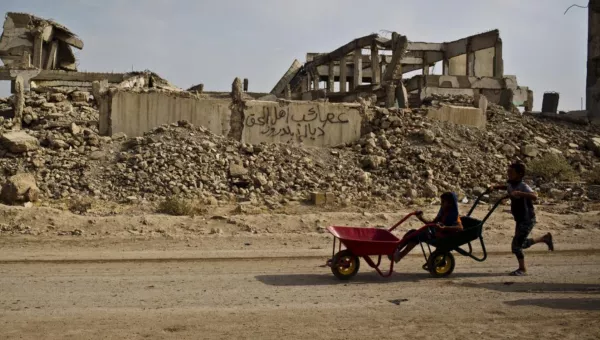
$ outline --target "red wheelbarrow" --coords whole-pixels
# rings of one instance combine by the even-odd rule
[[[390,269],[386,274],[380,270],[381,260],[383,256],[393,259],[393,255],[399,246],[404,246],[406,237],[413,231],[407,232],[401,241],[391,232],[411,217],[417,214],[416,211],[409,214],[389,229],[333,226],[328,227],[329,232],[334,236],[332,258],[327,263],[334,275],[341,280],[348,280],[357,274],[360,266],[360,257],[362,257],[369,266],[373,268],[383,277],[388,277],[393,273],[394,261],[390,261]],[[483,225],[498,206],[506,197],[500,198],[481,221],[470,216],[486,192],[477,198],[467,215],[461,217],[464,230],[449,236],[438,239],[431,237],[418,240],[425,259],[425,264],[421,267],[435,277],[444,277],[449,275],[454,271],[455,261],[452,251],[480,262],[486,261],[487,254],[482,235]],[[473,249],[471,242],[479,239],[483,253],[483,257],[478,257],[473,254]],[[424,226],[431,234],[435,234],[435,224],[428,224]],[[376,264],[370,256],[378,256]],[[467,244],[468,249],[461,248]],[[343,244],[346,249],[341,249]],[[435,248],[432,252],[431,246]]]

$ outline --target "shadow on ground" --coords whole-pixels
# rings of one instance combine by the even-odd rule
[[[600,284],[559,283],[548,283],[526,282],[518,282],[506,281],[504,282],[478,283],[467,282],[457,283],[457,285],[470,288],[480,288],[509,293],[569,293],[600,294]]]
[[[374,273],[360,273],[350,280],[344,281],[337,279],[331,273],[327,274],[291,274],[269,275],[259,275],[254,278],[265,284],[273,286],[314,286],[325,285],[348,284],[372,284],[396,282],[418,282],[424,280],[438,281],[442,282],[449,279],[459,278],[495,277],[505,275],[502,273],[459,273],[453,274],[447,279],[436,279],[431,277],[429,273],[394,273],[391,277],[385,278]]]
[[[512,306],[536,306],[540,307],[564,310],[596,311],[600,311],[600,299],[578,298],[549,299],[548,299],[541,298],[537,299],[526,299],[511,301],[506,301],[505,304]]]

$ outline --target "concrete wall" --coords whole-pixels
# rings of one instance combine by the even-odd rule
[[[360,112],[360,104],[341,104],[287,101],[280,102],[249,101],[245,103],[242,141],[248,143],[273,142],[301,142],[306,145],[313,146],[333,146],[354,141],[360,138],[362,119]]]
[[[475,77],[494,77],[494,64],[495,48],[489,48],[487,49],[479,50],[474,52],[475,56]]]
[[[467,68],[467,56],[465,53],[464,55],[460,55],[456,57],[452,58],[449,59],[449,75],[462,75],[462,76],[466,75]]]
[[[143,93],[123,91],[118,91],[112,95],[110,106],[110,120],[100,118],[100,122],[109,125],[109,130],[101,129],[101,133],[113,134],[122,132],[130,137],[139,136],[148,131],[163,124],[176,122],[180,120],[185,120],[195,125],[204,126],[215,134],[227,135],[230,128],[229,124],[231,112],[230,107],[231,101],[224,99],[200,99],[194,96],[184,97],[175,93],[161,92],[153,92]],[[100,111],[101,116],[107,114],[104,109]]]
[[[481,128],[485,128],[486,124],[486,114],[481,109],[472,107],[467,107],[447,105],[444,105],[439,108],[429,108],[427,115],[430,118],[448,122]]]
[[[230,98],[206,98],[186,93],[175,93],[166,91],[146,92],[120,91],[112,89],[97,96],[100,109],[100,134],[109,135],[122,132],[129,137],[141,136],[146,132],[160,125],[185,120],[195,125],[207,127],[213,133],[230,137],[250,144],[286,142],[301,143],[311,146],[333,146],[359,140],[363,123],[360,104],[338,104],[322,102],[288,101],[260,101],[252,100],[235,102]]]
[[[487,49],[479,50],[474,52],[475,56],[474,64],[475,72],[473,76],[480,77],[493,77],[495,49],[493,48],[489,48]],[[465,76],[467,73],[467,55],[463,54],[449,59],[449,75]]]

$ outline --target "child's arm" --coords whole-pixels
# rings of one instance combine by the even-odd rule
[[[451,226],[444,226],[442,225],[438,228],[442,229],[451,230],[463,230],[463,226],[460,217],[457,220],[455,225]]]
[[[418,211],[416,215],[415,215],[419,220],[425,224],[433,223],[433,221],[429,221],[427,220],[423,217],[423,213],[422,211]]]
[[[516,198],[523,198],[530,199],[534,201],[536,201],[538,197],[536,193],[532,191],[533,192],[514,191],[510,195]]]
[[[506,190],[508,189],[507,185],[490,185],[489,188],[491,190]]]

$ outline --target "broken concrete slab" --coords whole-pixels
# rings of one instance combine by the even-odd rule
[[[38,139],[30,135],[23,131],[16,131],[3,134],[0,138],[0,144],[3,148],[12,153],[22,153],[37,150],[39,147],[39,143]]]
[[[0,41],[0,58],[6,66],[18,67],[29,66],[22,63],[29,63],[30,58],[25,56],[31,56],[31,63],[33,67],[40,69],[61,69],[75,71],[76,60],[71,48],[83,49],[83,42],[74,33],[64,26],[52,20],[45,19],[26,13],[20,13],[8,12],[6,16]]]
[[[429,108],[427,112],[427,117],[438,120],[469,126],[480,128],[485,128],[486,124],[486,114],[481,109],[472,107],[467,107],[448,105],[443,105],[438,108]]]

